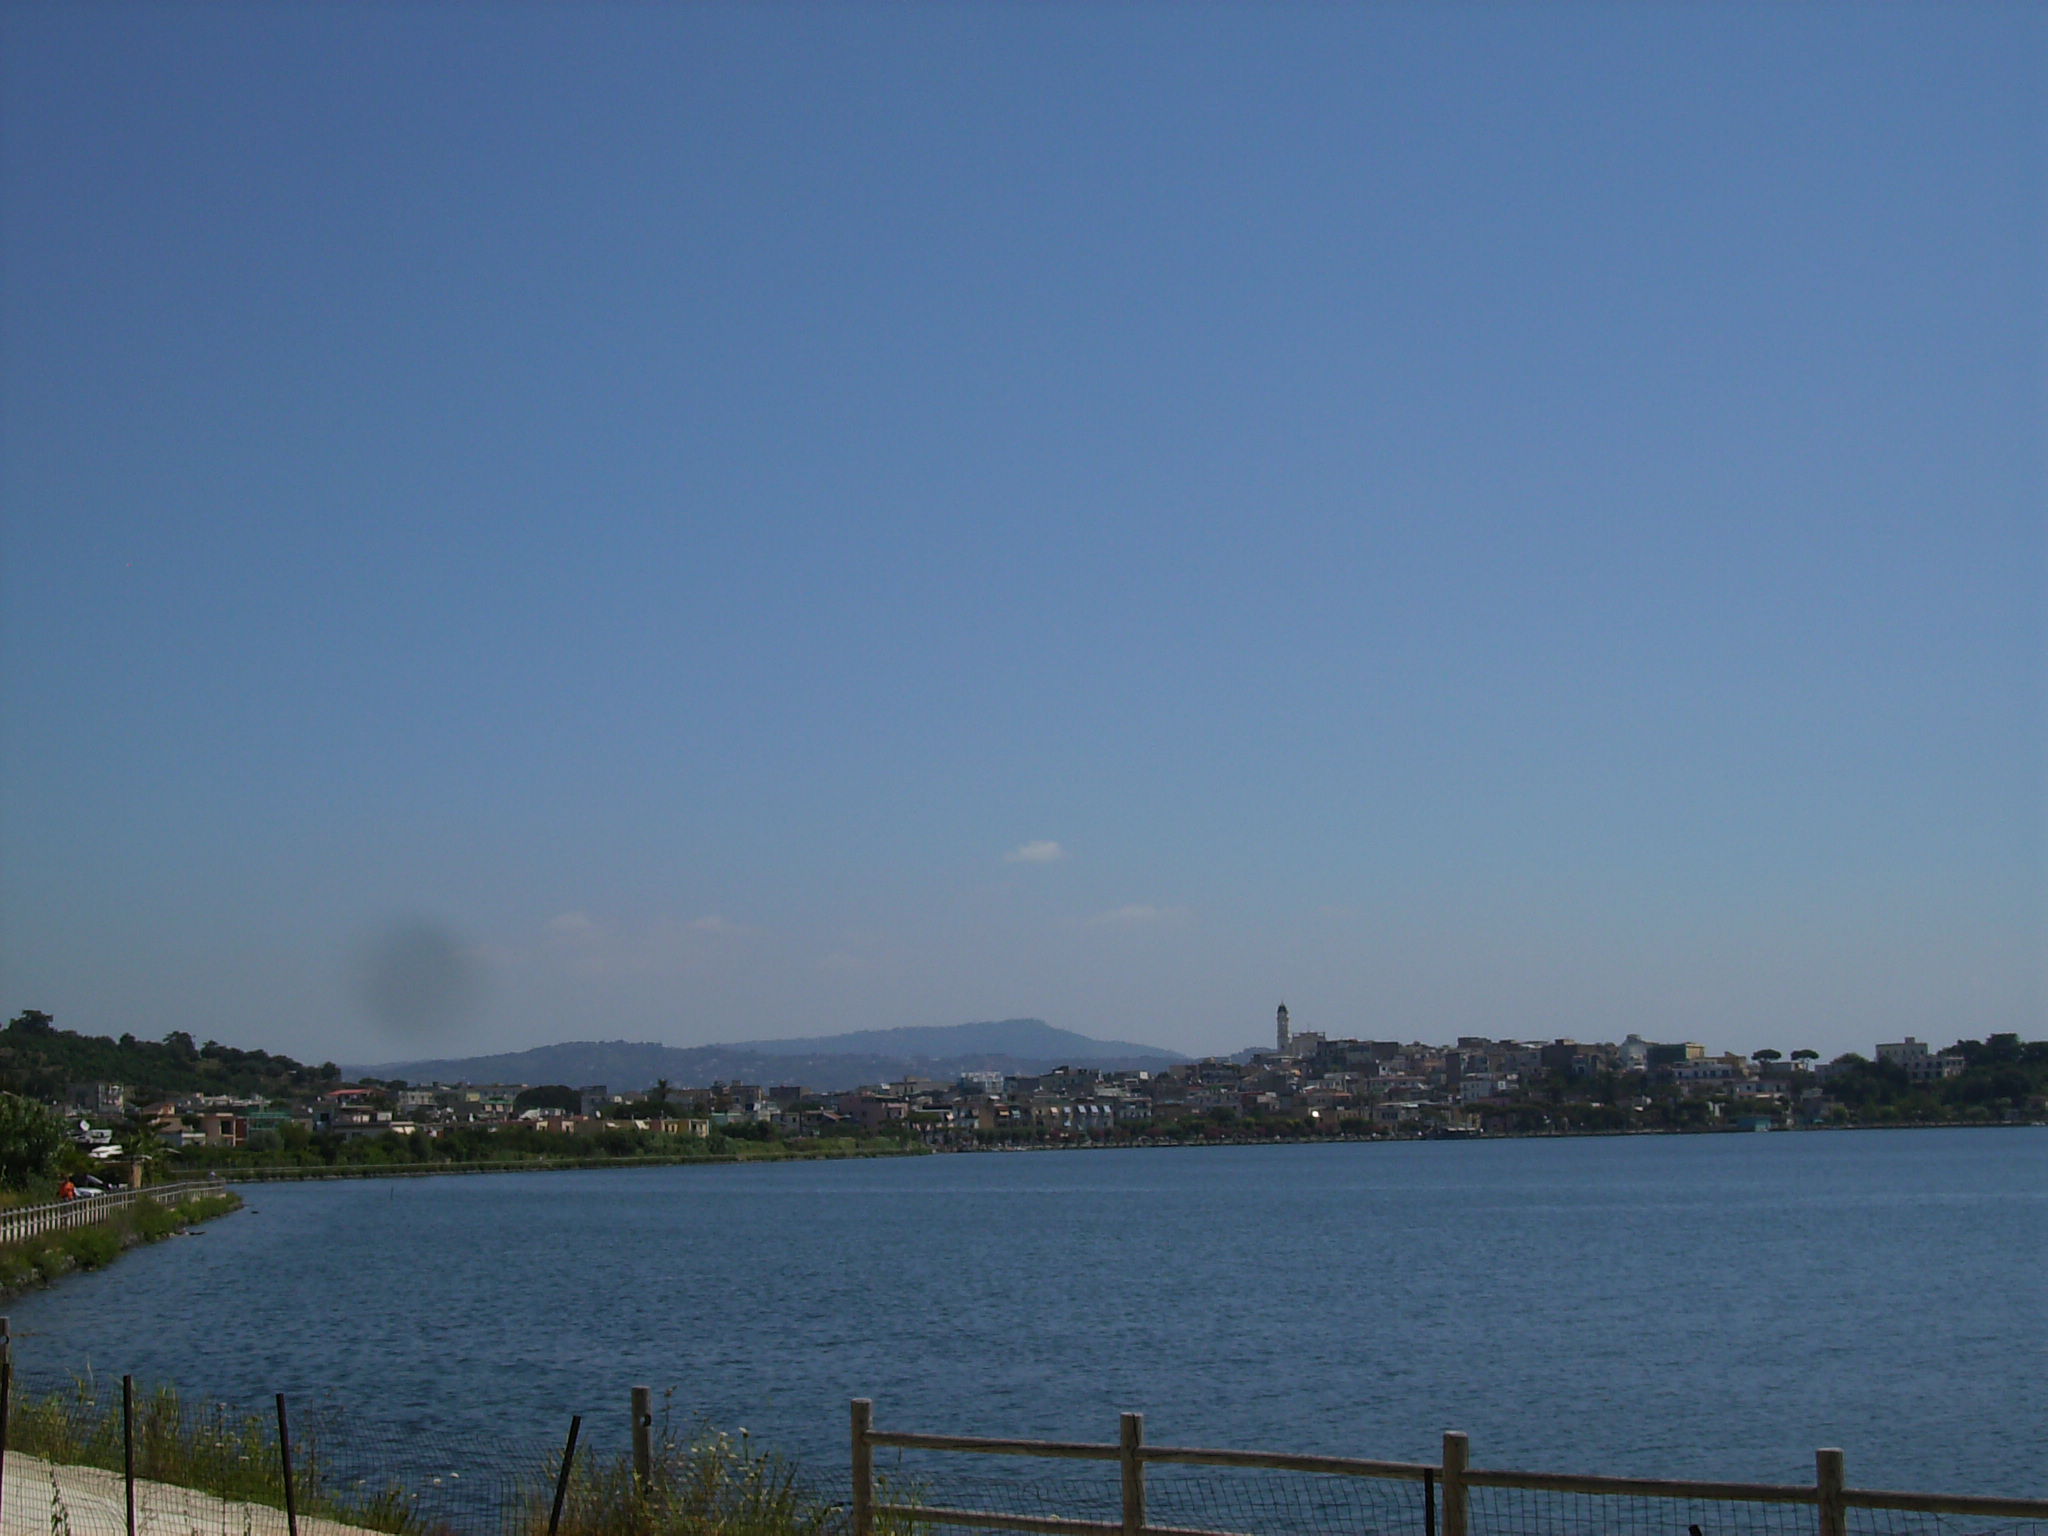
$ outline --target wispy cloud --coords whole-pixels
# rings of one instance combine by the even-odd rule
[[[1095,915],[1087,920],[1091,926],[1115,928],[1132,928],[1183,923],[1190,915],[1189,909],[1182,907],[1162,907],[1154,905],[1132,903]]]
[[[689,919],[662,917],[624,922],[578,910],[559,913],[544,924],[540,943],[531,950],[533,956],[585,976],[681,973],[725,962],[723,958],[737,954],[739,941],[760,939],[763,930],[740,924],[716,913]]]
[[[1028,841],[1004,855],[1005,862],[1036,864],[1046,864],[1063,861],[1070,855],[1057,841],[1047,840]]]
[[[691,931],[724,937],[735,938],[750,936],[755,930],[733,922],[721,915],[713,913],[692,920],[686,925]]]
[[[812,962],[819,971],[847,978],[875,979],[900,977],[913,971],[916,965],[916,958],[886,935],[875,933],[851,933],[842,936],[845,942]]]

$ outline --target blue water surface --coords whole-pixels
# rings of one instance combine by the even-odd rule
[[[1144,1410],[1151,1440],[1433,1460],[1443,1428],[1467,1430],[1481,1465],[1808,1482],[1815,1446],[1843,1446],[1855,1484],[2048,1495],[2048,1130],[2020,1128],[1103,1151],[506,1175],[246,1187],[250,1210],[10,1304],[23,1371],[40,1380],[90,1367],[253,1403],[280,1389],[404,1426],[544,1444],[578,1411],[609,1425],[635,1382],[674,1390],[674,1404],[804,1457],[843,1460],[847,1399],[872,1397],[882,1427],[1113,1440],[1119,1409]]]

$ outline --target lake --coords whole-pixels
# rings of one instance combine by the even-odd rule
[[[89,1367],[255,1404],[279,1389],[424,1431],[552,1444],[574,1410],[613,1425],[634,1382],[675,1389],[674,1404],[809,1459],[843,1465],[847,1399],[872,1397],[880,1427],[1114,1440],[1118,1410],[1144,1410],[1151,1440],[1434,1460],[1443,1428],[1468,1430],[1480,1465],[1810,1482],[1814,1446],[1843,1446],[1853,1484],[2048,1495],[2048,1130],[2019,1128],[1130,1150],[502,1175],[244,1187],[250,1210],[10,1303],[22,1371],[40,1382]]]

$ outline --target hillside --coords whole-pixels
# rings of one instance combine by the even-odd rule
[[[243,1050],[208,1041],[196,1044],[188,1034],[173,1032],[160,1041],[85,1035],[57,1028],[50,1014],[27,1009],[0,1031],[0,1088],[38,1098],[61,1099],[69,1083],[95,1081],[127,1084],[135,1101],[171,1094],[232,1094],[277,1097],[316,1092],[339,1079],[339,1069],[330,1063],[314,1066],[260,1050]]]
[[[351,1068],[351,1076],[411,1081],[603,1084],[617,1091],[638,1091],[663,1078],[678,1086],[703,1086],[717,1079],[799,1084],[826,1091],[912,1075],[949,1080],[968,1070],[1032,1075],[1061,1066],[1156,1070],[1186,1059],[1177,1053],[1129,1042],[1097,1040],[1031,1018],[944,1026],[924,1026],[810,1037],[680,1048],[648,1042],[573,1042],[478,1057],[398,1062]]]

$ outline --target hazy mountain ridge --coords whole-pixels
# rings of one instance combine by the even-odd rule
[[[682,1048],[651,1042],[605,1041],[570,1042],[478,1057],[406,1061],[347,1068],[350,1076],[425,1082],[604,1084],[616,1092],[637,1092],[664,1078],[677,1087],[702,1087],[715,1080],[790,1083],[831,1091],[911,1075],[948,1080],[970,1070],[1030,1075],[1062,1066],[1154,1070],[1188,1059],[1176,1052],[1129,1042],[1097,1040],[1032,1018],[945,1026],[916,1026],[841,1034]]]

